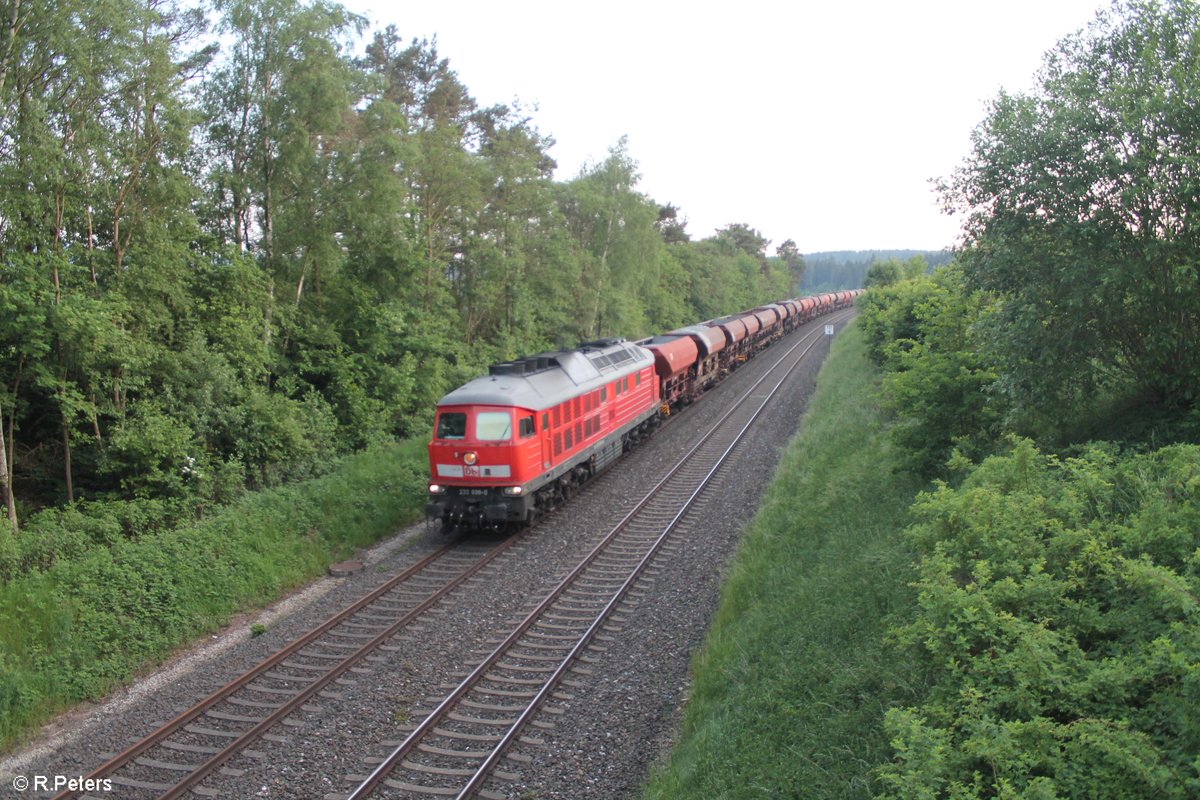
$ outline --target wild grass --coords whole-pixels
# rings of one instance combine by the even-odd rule
[[[190,641],[225,624],[234,613],[270,602],[287,590],[319,575],[329,564],[392,533],[398,526],[419,516],[423,502],[424,455],[422,442],[406,442],[399,446],[379,447],[348,458],[330,474],[306,482],[253,494],[199,522],[141,538],[119,539],[0,584],[0,750],[9,747],[56,713],[80,701],[97,698]]]
[[[883,714],[891,705],[908,704],[921,690],[915,668],[883,643],[889,615],[912,606],[913,557],[899,534],[909,521],[908,509],[918,486],[895,471],[884,422],[873,400],[877,373],[868,361],[860,332],[852,327],[840,335],[820,375],[817,391],[798,436],[790,443],[760,511],[749,528],[726,583],[714,625],[693,664],[694,680],[679,741],[667,764],[655,771],[644,795],[651,800],[695,798],[869,798],[876,768],[890,759],[891,750],[883,729]]]

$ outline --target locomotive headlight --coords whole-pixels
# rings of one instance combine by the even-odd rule
[[[430,484],[428,488],[429,493],[434,495],[439,494],[445,493],[446,487],[436,484]]]
[[[523,487],[519,486],[513,487],[506,487],[502,489],[502,493],[507,496],[519,496],[523,494]]]
[[[463,456],[464,463],[468,465],[474,465],[477,461],[477,454],[472,451],[467,451]]]

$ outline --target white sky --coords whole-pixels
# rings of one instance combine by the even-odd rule
[[[1027,91],[1046,51],[1063,37],[1086,26],[1109,0],[865,0],[801,2],[755,0],[727,3],[608,0],[600,4],[539,0],[466,0],[412,3],[399,0],[345,0],[346,7],[369,18],[372,30],[394,23],[402,39],[437,37],[438,51],[481,105],[521,101],[542,133],[553,136],[558,180],[572,179],[586,163],[601,161],[621,136],[628,135],[628,153],[640,164],[639,192],[682,209],[692,238],[703,238],[730,223],[746,223],[773,241],[769,250],[791,237],[802,252],[848,249],[941,248],[957,241],[958,221],[941,213],[930,179],[949,175],[969,152],[971,130],[984,119],[987,104],[1000,90]]]

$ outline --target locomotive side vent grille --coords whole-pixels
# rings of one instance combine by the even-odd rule
[[[618,364],[622,364],[629,361],[634,360],[634,355],[628,350],[623,348],[610,353],[610,357],[614,365]]]

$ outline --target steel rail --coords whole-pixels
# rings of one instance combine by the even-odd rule
[[[159,800],[176,800],[225,763],[230,757],[243,750],[342,674],[367,656],[422,614],[508,549],[520,537],[512,537],[488,551],[484,556],[415,606],[373,638],[304,688],[299,693],[203,763],[162,796]]]
[[[382,597],[458,548],[460,539],[445,544],[388,580],[315,628],[297,638],[252,668],[220,688],[167,723],[93,770],[85,779],[100,779],[113,774],[174,735],[182,729],[262,676],[376,602]],[[488,551],[462,574],[440,588],[392,624],[387,629],[296,693],[277,710],[234,740],[226,747],[199,764],[161,798],[176,798],[220,767],[231,757],[258,738],[271,727],[321,690],[436,602],[511,546],[519,537],[513,537]],[[65,800],[79,797],[82,791],[64,791],[54,796],[52,800]]]

